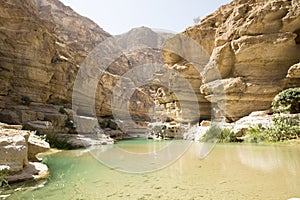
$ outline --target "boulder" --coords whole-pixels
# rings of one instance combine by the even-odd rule
[[[44,152],[49,149],[49,144],[41,140],[31,132],[22,130],[21,131],[19,126],[9,125],[0,123],[0,171],[5,173],[5,179],[8,183],[24,181],[27,180],[43,178],[48,175],[48,169],[46,165],[40,163],[32,162],[28,162],[28,160],[36,160],[35,155],[39,153]]]
[[[0,129],[0,165],[5,165],[9,167],[10,168],[9,172],[17,172],[23,170],[23,167],[27,165],[28,164],[28,160],[27,156],[28,148],[27,140],[29,136],[30,133],[26,131],[22,131],[9,129]]]
[[[187,140],[191,140],[200,141],[201,139],[207,132],[210,128],[210,125],[206,124],[203,126],[199,126],[195,125],[189,128],[185,133],[183,137],[183,138]]]
[[[20,124],[21,120],[20,122],[20,117],[18,115],[15,111],[11,110],[10,110],[5,109],[0,112],[0,121],[5,123],[16,124]]]
[[[107,129],[106,131],[105,129],[105,134],[108,135],[116,140],[119,140],[126,139],[128,135],[123,132],[120,130],[115,130]]]
[[[211,121],[203,120],[202,122],[201,120],[200,126],[205,127],[211,126]]]
[[[8,165],[0,165],[0,173],[4,173],[5,174],[9,172],[10,168]]]
[[[29,162],[23,169],[23,170],[16,173],[10,174],[5,177],[5,178],[8,182],[9,183],[13,183],[31,180],[36,180],[46,178],[49,176],[49,172],[48,167],[44,164],[36,162]]]
[[[49,143],[45,142],[46,141],[39,139],[41,138],[33,134],[30,134],[28,142],[28,159],[31,161],[39,161],[36,156],[37,154],[45,152],[49,150],[50,148],[50,147]]]
[[[9,129],[18,130],[22,130],[23,126],[21,125],[13,125],[2,123],[0,121],[0,127],[2,127],[4,129]]]
[[[115,143],[113,142],[115,141],[108,136],[104,134],[59,134],[57,139],[63,141],[65,145],[67,145],[69,149],[75,149],[93,146],[106,145]]]
[[[45,119],[46,121],[50,121],[54,129],[59,130],[63,130],[65,127],[65,123],[67,119],[68,121],[68,116],[63,114],[50,113],[46,113],[45,115]]]

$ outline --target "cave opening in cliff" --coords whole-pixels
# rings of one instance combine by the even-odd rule
[[[296,36],[295,41],[297,45],[300,44],[300,29],[297,29],[294,33],[298,34],[297,35],[297,38]]]

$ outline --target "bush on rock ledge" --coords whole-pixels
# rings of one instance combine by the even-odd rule
[[[289,88],[279,93],[274,99],[272,103],[272,106],[274,113],[284,113],[293,114],[300,113],[300,88]]]

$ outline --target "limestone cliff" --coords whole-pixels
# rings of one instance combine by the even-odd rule
[[[107,37],[111,36],[91,20],[76,13],[71,8],[64,5],[58,0],[33,0],[33,4],[38,12],[38,15],[41,19],[49,21],[54,25],[53,32],[59,39],[69,46],[83,53],[90,52],[94,48]]]
[[[140,133],[144,129],[145,121],[151,121],[151,111],[154,104],[150,90],[151,86],[151,80],[153,71],[156,65],[163,66],[161,54],[161,47],[166,39],[173,34],[156,32],[149,28],[145,27],[131,29],[128,33],[116,36],[111,40],[107,40],[94,49],[92,53],[88,56],[82,69],[83,73],[79,73],[79,83],[75,91],[76,97],[73,102],[73,106],[78,107],[78,113],[89,116],[94,115],[93,106],[93,93],[86,92],[85,88],[80,85],[90,85],[92,80],[101,82],[97,88],[96,98],[95,104],[97,117],[102,117],[100,126],[112,135],[116,134],[115,130],[116,124],[112,121],[117,120],[119,125],[124,132],[131,133]],[[84,75],[88,75],[90,80],[83,79]],[[100,72],[101,76],[95,75],[95,71]],[[143,124],[143,127],[136,126],[136,124]],[[129,110],[129,116],[126,115]],[[108,119],[113,117],[114,120]],[[120,53],[120,56],[115,55]]]
[[[115,37],[118,42],[126,51],[108,67],[105,73],[109,73],[118,76],[112,79],[103,77],[104,88],[98,88],[100,96],[98,96],[98,102],[102,102],[102,105],[97,108],[103,112],[102,116],[111,116],[111,94],[114,89],[118,96],[122,97],[122,93],[118,94],[115,89],[115,85],[119,82],[123,82],[126,81],[126,73],[132,73],[141,66],[147,65],[158,64],[162,65],[163,61],[161,55],[161,50],[156,48],[150,48],[154,46],[162,46],[165,40],[173,34],[162,33],[158,33],[147,27],[141,27],[130,30],[129,32]],[[136,92],[132,95],[130,103],[130,110],[132,117],[138,121],[149,121],[148,111],[153,105],[153,100],[150,94],[147,80],[143,80],[145,85],[136,88]],[[151,73],[152,69],[142,71],[144,74]],[[142,78],[141,71],[133,76]],[[109,93],[106,92],[103,94],[106,88],[111,88]],[[129,85],[126,85],[127,89],[130,89]],[[107,108],[106,111],[103,109]]]
[[[126,84],[128,80],[124,75],[141,65],[150,64],[166,64],[164,68],[150,80],[148,85],[137,86],[130,100],[130,114],[136,122],[147,121],[154,115],[168,121],[195,122],[201,119],[210,119],[212,112],[212,106],[221,101],[223,104],[219,109],[228,120],[236,120],[256,110],[268,109],[273,98],[281,89],[299,86],[300,38],[300,10],[298,1],[278,0],[234,0],[233,2],[221,7],[214,13],[208,16],[199,23],[187,29],[182,33],[168,40],[163,51],[148,46],[160,46],[171,35],[163,33],[157,33],[145,27],[134,29],[122,36],[118,36],[114,39],[123,46],[135,47],[137,50],[128,49],[105,69],[96,89],[96,114],[98,118],[108,118],[108,120],[100,120],[101,127],[110,130],[119,128],[112,120],[112,94],[125,101],[127,97],[121,91],[127,88],[114,88],[120,82]],[[77,14],[70,8],[65,6],[57,0],[0,0],[0,121],[17,124],[22,124],[29,129],[46,130],[53,132],[69,132],[74,111],[70,110],[74,83],[80,67],[89,54],[100,44],[112,36],[90,20]],[[182,46],[188,37],[202,46],[198,52],[194,45]],[[146,69],[142,72],[145,77],[154,70]],[[170,52],[168,47],[175,48],[181,52]],[[90,114],[83,109],[76,114]],[[139,84],[142,77],[137,76],[135,81]],[[172,86],[176,91],[180,91],[179,95],[171,91]],[[89,102],[83,102],[85,107],[90,108]],[[215,92],[220,86],[222,95]],[[190,85],[191,90],[187,89],[184,84]],[[183,115],[183,106],[187,114]]]
[[[21,124],[32,130],[51,132],[69,132],[74,113],[71,109],[73,88],[75,79],[82,64],[92,50],[111,36],[92,21],[79,15],[69,7],[65,6],[57,0],[11,0],[7,1],[1,0],[0,9],[0,114],[0,121],[13,124]],[[99,118],[108,118],[112,117],[111,104],[111,97],[116,83],[122,79],[123,74],[139,65],[154,63],[161,63],[161,52],[156,49],[143,49],[142,45],[139,50],[125,53],[116,59],[103,73],[102,80],[98,80],[98,85],[96,93],[96,113]],[[135,121],[149,120],[148,111],[153,103],[152,99],[149,94],[147,88],[141,87],[137,89],[130,102],[130,112]],[[146,35],[150,42],[160,44],[165,40],[168,34],[159,34],[148,28],[142,27],[133,30],[122,36],[115,38],[125,45],[134,45],[133,41],[138,41]],[[112,124],[109,128],[117,129]],[[102,123],[106,129],[107,123]],[[87,114],[83,112],[78,114]]]
[[[28,0],[16,1],[12,0],[10,1],[1,1],[0,7],[1,11],[1,27],[0,31],[1,35],[0,60],[1,76],[0,113],[0,120],[9,123],[23,124],[30,121],[39,120],[55,121],[55,115],[60,117],[57,109],[49,105],[53,104],[60,105],[71,103],[72,88],[80,64],[94,45],[104,40],[109,34],[103,31],[94,23],[80,16],[57,1],[36,1]],[[87,37],[81,37],[88,32]]]
[[[236,120],[251,113],[256,110],[264,110],[270,108],[271,102],[275,95],[280,91],[287,87],[294,87],[300,84],[298,64],[300,60],[300,47],[299,43],[300,31],[300,5],[298,1],[294,0],[252,0],[248,1],[242,0],[235,0],[230,3],[221,7],[214,13],[208,16],[199,23],[186,29],[182,34],[194,40],[202,46],[210,56],[209,62],[204,68],[202,74],[191,72],[193,64],[188,62],[180,56],[174,55],[166,50],[162,56],[171,69],[177,66],[183,66],[178,71],[189,80],[192,84],[198,97],[203,99],[203,97],[212,103],[216,101],[224,103],[221,109],[228,120]],[[190,73],[199,77],[196,82],[192,82],[190,78],[186,76]],[[221,86],[224,95],[217,94],[214,89]],[[202,105],[205,101],[199,99],[200,111]],[[199,94],[200,87],[202,94]],[[172,97],[169,102],[173,101]]]

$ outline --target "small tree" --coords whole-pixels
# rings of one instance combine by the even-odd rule
[[[61,107],[59,110],[59,113],[68,115],[68,112],[64,109],[66,108]]]
[[[26,96],[22,96],[21,101],[22,99],[22,104],[24,105],[28,105],[27,106],[32,102],[30,98],[31,97]]]
[[[193,20],[195,24],[199,24],[201,21],[200,15],[199,17],[194,18]]]
[[[293,114],[300,113],[300,88],[289,88],[279,93],[274,99],[272,103],[272,106],[274,113],[288,113]]]

